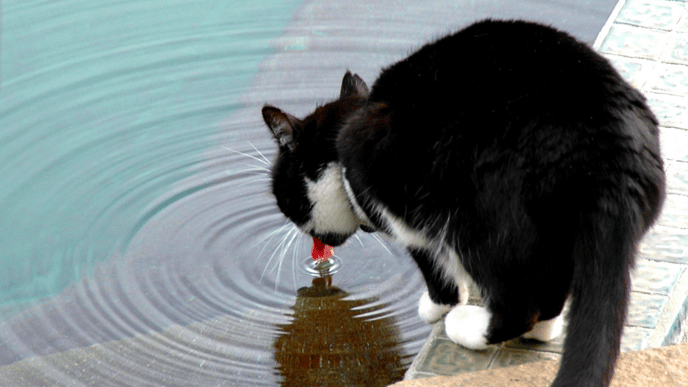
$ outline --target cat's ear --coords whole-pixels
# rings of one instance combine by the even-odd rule
[[[365,82],[356,74],[352,75],[350,71],[347,71],[343,78],[341,87],[340,98],[355,96],[363,97],[363,98],[367,97],[369,93],[369,89]]]
[[[296,148],[296,135],[301,125],[301,121],[297,118],[289,114],[284,112],[277,108],[269,105],[265,105],[262,110],[262,114],[265,122],[280,146],[285,147],[292,151]]]

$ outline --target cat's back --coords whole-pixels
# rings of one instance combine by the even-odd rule
[[[401,214],[409,205],[440,210],[461,200],[472,203],[480,192],[526,192],[535,197],[545,192],[588,183],[593,191],[603,180],[614,186],[624,185],[629,175],[625,170],[647,174],[643,179],[659,187],[663,176],[659,148],[657,122],[641,94],[625,81],[606,59],[568,34],[549,27],[529,22],[485,20],[424,46],[407,58],[385,69],[373,86],[366,106],[351,120],[340,135],[338,150],[348,170],[362,170],[356,179],[361,189],[369,190]],[[409,193],[399,199],[399,192]]]
[[[566,33],[547,26],[529,22],[485,20],[425,45],[407,58],[385,69],[372,88],[370,100],[383,102],[400,113],[408,113],[409,118],[425,111],[430,114],[452,110],[468,118],[499,114],[503,118],[510,116],[529,116],[542,112],[575,119],[576,111],[599,108],[614,103],[625,103],[632,100],[643,101],[642,97],[624,82],[607,61],[589,47]],[[623,96],[623,101],[614,98]]]

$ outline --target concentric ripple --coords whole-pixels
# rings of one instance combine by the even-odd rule
[[[416,302],[425,286],[417,270],[404,251],[369,234],[358,235],[336,250],[330,266],[317,268],[309,256],[311,240],[298,232],[279,212],[269,191],[269,169],[276,148],[260,118],[260,106],[270,102],[300,117],[336,94],[346,68],[372,82],[380,69],[426,41],[483,16],[540,18],[559,2],[548,2],[538,15],[527,9],[514,13],[494,2],[433,1],[431,7],[422,2],[393,0],[328,2],[304,0],[217,1],[155,0],[49,1],[5,0],[2,4],[2,43],[0,55],[0,319],[0,380],[9,385],[168,386],[277,386],[340,385],[381,387],[399,379],[430,330],[416,314]],[[588,20],[586,4],[576,17],[542,21],[564,27]]]
[[[336,77],[303,78],[304,66],[287,72],[293,52],[310,51],[284,29],[299,1],[228,2],[146,1],[4,2],[0,101],[0,252],[0,380],[28,385],[247,385],[385,385],[400,379],[430,329],[416,316],[415,303],[424,287],[414,265],[404,252],[371,235],[359,235],[338,249],[328,266],[317,267],[309,255],[312,242],[281,216],[269,191],[269,171],[276,147],[260,120],[260,106],[267,101],[292,107],[299,115],[327,96],[336,96],[338,79],[346,67],[336,66]],[[332,49],[344,54],[353,47],[351,41],[335,38],[332,47],[316,49],[329,57]],[[386,51],[395,52],[401,41],[390,38]],[[322,38],[336,30],[317,27]]]

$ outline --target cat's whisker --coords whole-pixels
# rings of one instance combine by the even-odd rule
[[[295,249],[293,249],[292,270],[292,278],[295,292],[296,291],[298,290],[297,286],[296,275],[296,264],[297,266],[299,260],[297,254],[300,250],[301,252],[301,247],[303,243],[303,238],[301,238],[297,237],[297,239]]]
[[[284,260],[289,249],[294,241],[294,239],[298,237],[298,232],[294,233],[293,234],[293,235],[289,241],[284,247],[281,252],[279,262],[278,260],[276,278],[274,289],[276,291],[277,291],[279,284],[279,280],[282,270],[282,266],[284,262]]]
[[[272,164],[269,159],[267,159],[263,153],[259,150],[249,141],[247,141],[253,148],[263,159],[265,162],[265,164],[271,166]]]
[[[259,283],[261,283],[271,264],[277,253],[283,249],[284,245],[290,234],[294,231],[295,227],[288,231],[284,237],[277,245],[275,249],[268,259],[262,272],[260,278]],[[275,234],[282,229],[289,225],[286,225],[274,232]],[[267,242],[266,245],[263,250],[267,247]]]
[[[373,233],[374,234],[371,234],[373,238],[377,240],[380,245],[386,250],[388,254],[393,255],[391,251],[386,245],[383,239],[378,235]]]
[[[268,174],[271,172],[270,169],[265,167],[247,164],[242,164],[245,166],[249,166],[250,168],[245,169],[238,172],[262,172],[260,173],[267,172]]]
[[[365,247],[363,242],[361,238],[357,235],[354,234],[354,236],[358,241],[360,243],[361,247]]]
[[[276,236],[281,233],[287,228],[290,226],[295,227],[290,223],[285,223],[284,225],[280,227],[276,230],[270,233],[266,236],[260,241],[257,243],[265,243],[262,250],[261,251],[258,255],[258,260],[261,257],[268,245],[271,240]]]
[[[239,151],[229,148],[225,146],[222,146],[222,148],[235,153],[248,157],[257,161],[263,164],[270,166],[272,164],[266,159],[262,159],[244,152]]]

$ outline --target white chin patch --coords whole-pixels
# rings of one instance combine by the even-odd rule
[[[304,228],[315,233],[326,234],[330,233],[349,236],[356,232],[360,224],[359,220],[353,211],[350,204],[345,191],[342,180],[342,167],[337,163],[333,162],[328,164],[320,177],[317,181],[306,179],[309,199],[313,205],[311,213],[311,220]]]

